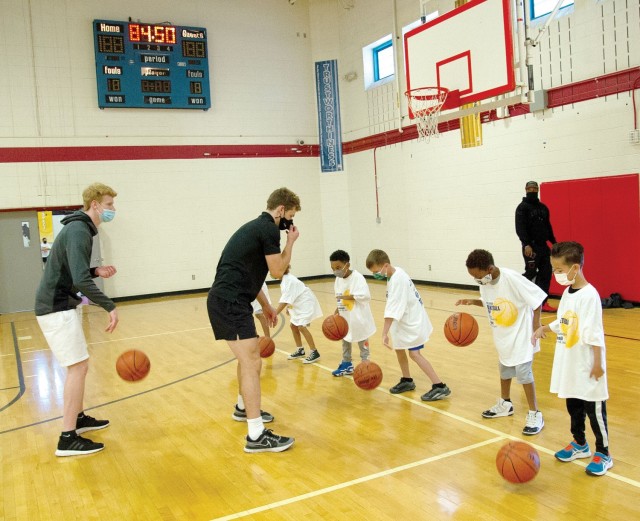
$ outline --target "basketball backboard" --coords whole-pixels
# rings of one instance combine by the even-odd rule
[[[515,79],[510,7],[510,0],[472,0],[466,4],[449,12],[410,31],[405,36],[405,66],[407,91],[420,87],[445,87],[449,92],[442,110],[454,109],[460,106],[514,91]]]

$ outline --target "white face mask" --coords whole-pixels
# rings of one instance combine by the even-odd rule
[[[576,278],[577,276],[577,272],[573,279],[570,280],[568,277],[569,273],[570,273],[572,268],[571,268],[568,273],[554,273],[554,276],[557,283],[563,286],[569,286],[575,283]]]
[[[490,273],[489,273],[480,279],[474,278],[475,281],[480,285],[486,285],[492,282],[492,277]]]

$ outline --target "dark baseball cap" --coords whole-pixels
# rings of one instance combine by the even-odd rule
[[[529,188],[532,187],[537,189],[538,187],[539,189],[538,183],[535,181],[530,181],[526,183],[525,188]]]

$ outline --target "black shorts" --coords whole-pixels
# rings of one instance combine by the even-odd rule
[[[211,325],[216,340],[224,340],[231,341],[248,339],[258,337],[257,333],[251,303],[231,302],[220,298],[209,292],[207,302],[207,309]]]

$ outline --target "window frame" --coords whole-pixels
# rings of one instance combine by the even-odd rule
[[[393,54],[393,41],[391,37],[390,39],[371,49],[372,58],[373,64],[373,79],[374,83],[383,80],[387,79],[394,76],[395,72],[395,57]],[[381,78],[380,75],[379,54],[383,51],[390,48],[392,49],[392,55],[394,67],[392,73]]]
[[[548,11],[542,14],[536,14],[535,4],[540,0],[529,0],[529,5],[530,21],[538,21],[548,15],[552,12],[555,5]],[[575,0],[571,0],[571,3],[565,6],[561,7],[558,11],[558,13],[562,13],[566,12],[565,9],[572,8],[575,6]]]

